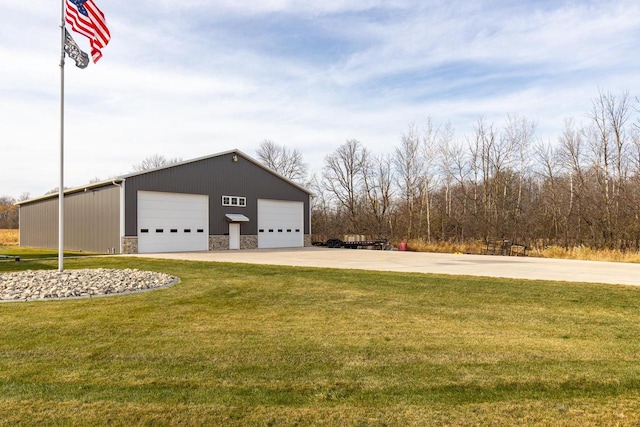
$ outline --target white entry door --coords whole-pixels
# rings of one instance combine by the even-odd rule
[[[236,250],[240,249],[240,223],[229,223],[229,250]]]
[[[142,191],[138,191],[138,253],[201,251],[208,251],[208,196],[204,195]]]

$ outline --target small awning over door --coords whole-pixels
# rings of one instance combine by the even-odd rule
[[[225,219],[229,222],[248,222],[249,218],[242,214],[235,214],[231,213],[233,214],[227,214],[225,215]]]

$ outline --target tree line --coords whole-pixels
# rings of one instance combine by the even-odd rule
[[[542,140],[536,136],[536,122],[510,114],[501,126],[481,118],[475,124],[472,134],[458,138],[450,124],[434,124],[429,118],[423,125],[409,124],[391,152],[375,154],[357,139],[348,140],[325,158],[322,171],[309,178],[296,179],[314,193],[312,208],[312,230],[316,240],[348,234],[365,234],[397,241],[412,239],[428,242],[441,241],[459,243],[507,239],[533,246],[557,245],[567,247],[580,246],[632,250],[640,250],[640,136],[639,102],[626,92],[616,95],[600,91],[580,124],[574,119],[565,119],[563,133],[554,141]],[[278,145],[266,140],[257,152],[262,162],[270,150],[267,144]]]
[[[258,160],[287,178],[312,190],[312,232],[316,241],[349,234],[364,234],[376,238],[461,243],[507,239],[533,246],[557,245],[565,247],[583,246],[640,251],[640,101],[627,93],[615,94],[599,91],[581,123],[572,118],[565,119],[562,134],[554,141],[538,139],[535,121],[509,114],[501,126],[478,118],[471,134],[458,137],[450,124],[436,124],[429,118],[422,124],[409,124],[389,153],[374,153],[358,140],[350,139],[325,157],[322,170],[310,176],[300,152],[265,139],[257,150]],[[18,214],[13,197],[0,197],[0,228],[18,228]],[[155,155],[134,166],[134,170],[143,170],[180,161]]]
[[[19,226],[19,210],[15,203],[29,199],[29,193],[24,193],[17,199],[10,196],[0,196],[0,229],[17,229]]]

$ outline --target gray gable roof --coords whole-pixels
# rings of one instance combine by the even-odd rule
[[[298,184],[281,175],[275,171],[269,168],[250,156],[237,149],[235,149],[226,151],[180,162],[148,170],[123,175],[118,177],[120,180],[149,173],[180,166],[230,154],[235,154],[247,160],[284,181],[306,193],[312,195],[310,191]]]
[[[264,165],[250,156],[237,149],[233,149],[226,151],[214,154],[167,165],[162,167],[122,175],[109,179],[85,185],[64,190],[64,194],[71,194],[110,185],[117,185],[129,178],[143,175],[148,173],[160,171],[213,158],[231,154],[235,154],[241,157],[275,176],[291,185],[312,196],[314,194],[300,185],[288,179]],[[39,201],[59,197],[59,192],[49,194],[16,203],[16,205],[24,205]]]

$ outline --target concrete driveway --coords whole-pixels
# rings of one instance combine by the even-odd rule
[[[139,254],[135,256],[150,258],[259,264],[370,270],[498,277],[525,279],[633,285],[640,286],[640,264],[550,259],[527,257],[514,257],[474,255],[425,253],[369,250],[334,249],[311,247],[307,248],[273,249],[206,252],[147,254]]]

